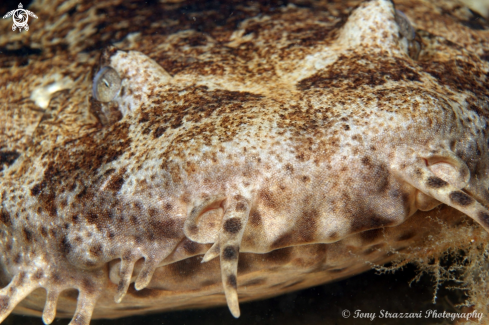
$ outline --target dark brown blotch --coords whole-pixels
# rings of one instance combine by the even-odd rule
[[[334,232],[331,232],[328,236],[331,241],[335,241],[339,239],[339,237],[338,233],[333,231]]]
[[[415,168],[414,173],[418,178],[422,178],[423,176],[423,171],[419,168]]]
[[[54,193],[50,193],[45,195],[41,194],[40,198],[40,202],[45,211],[47,211],[48,215],[52,217],[57,217],[57,208],[55,204],[55,197]]]
[[[317,88],[324,89],[328,88],[343,89],[357,89],[363,86],[368,86],[373,87],[381,85],[389,81],[420,81],[420,76],[416,70],[412,68],[408,61],[404,59],[380,58],[378,57],[374,59],[367,55],[358,55],[352,56],[346,55],[340,55],[335,64],[331,65],[330,69],[324,69],[309,77],[302,80],[297,84],[297,88],[301,90],[308,90],[312,88]]]
[[[252,210],[250,214],[249,221],[251,225],[256,227],[260,226],[262,221],[261,218],[261,213],[258,211],[260,210]]]
[[[157,127],[153,134],[153,135],[155,139],[161,137],[165,132],[167,128],[165,127],[160,126],[158,127]]]
[[[13,262],[16,264],[20,264],[22,260],[22,256],[19,252],[18,255],[17,253],[13,259]]]
[[[123,175],[119,174],[117,174],[112,177],[106,187],[109,190],[115,191],[116,192],[120,190],[124,184],[125,181]]]
[[[61,274],[61,273],[55,271],[50,277],[50,279],[53,283],[58,284],[64,283],[63,282],[64,280],[62,275]],[[78,292],[77,289],[76,291]]]
[[[389,226],[393,225],[394,221],[375,214],[372,214],[367,211],[359,211],[359,213],[352,216],[351,219],[351,233],[355,233],[368,230]]]
[[[98,214],[93,211],[91,211],[87,213],[86,218],[87,221],[92,224],[98,224],[99,222],[99,218]]]
[[[87,278],[83,278],[82,283],[82,287],[83,291],[87,294],[91,294],[95,292],[96,288],[96,285],[91,279]]]
[[[169,218],[164,218],[166,219],[158,220],[154,219],[150,219],[149,223],[150,227],[150,231],[155,235],[155,239],[162,239],[169,238],[173,239],[180,238],[182,231],[182,226],[181,222],[175,219]]]
[[[218,284],[222,286],[222,282],[218,280],[209,279],[209,280],[202,281],[201,283],[201,287],[205,287],[214,285]]]
[[[259,192],[259,196],[264,205],[272,209],[278,209],[279,207],[279,203],[276,198],[271,191],[267,189],[264,189]]]
[[[227,285],[235,289],[237,289],[237,280],[235,275],[233,274],[232,274],[228,276],[227,281]]]
[[[286,164],[285,167],[286,171],[290,173],[293,173],[294,172],[294,168],[293,168],[292,164]]]
[[[11,218],[9,213],[4,209],[0,209],[0,223],[2,223],[7,226],[10,226],[11,224]]]
[[[416,236],[416,232],[411,230],[404,233],[396,239],[398,240],[396,241],[403,241],[411,239]]]
[[[164,210],[166,211],[170,211],[174,208],[173,207],[171,203],[166,203],[163,207]]]
[[[2,295],[0,297],[0,313],[4,313],[8,310],[9,304],[9,300],[10,300],[8,296]]]
[[[277,249],[268,253],[263,255],[263,257],[267,262],[281,264],[288,262],[292,257],[292,247],[287,247],[285,248]]]
[[[448,185],[448,183],[440,178],[436,177],[429,177],[426,183],[427,187],[432,188],[442,188]]]
[[[102,250],[103,252],[102,245],[98,244],[93,246],[90,249],[90,253],[94,256],[98,257],[102,255]]]
[[[361,160],[361,162],[364,166],[371,167],[372,165],[371,158],[367,156],[364,156]]]
[[[148,211],[148,215],[152,218],[157,218],[159,214],[159,210],[154,208],[150,208],[146,211]]]
[[[379,238],[382,237],[383,233],[383,228],[377,228],[379,229],[374,229],[362,232],[359,235],[361,239],[363,244],[369,244],[373,242]]]
[[[242,223],[240,219],[236,217],[226,220],[223,227],[225,231],[232,234],[236,234],[240,231],[242,227]]]
[[[489,228],[489,214],[483,211],[480,211],[478,214],[480,221],[486,228]]]
[[[271,246],[272,249],[280,248],[284,247],[289,246],[292,244],[293,237],[291,233],[288,233],[281,236],[274,241]]]
[[[40,269],[38,270],[34,273],[34,278],[38,280],[40,280],[44,275],[44,271]]]
[[[32,240],[32,232],[30,231],[25,227],[23,227],[23,234],[24,238],[26,241],[26,242],[30,243]]]
[[[79,294],[79,291],[76,289],[66,289],[60,293],[60,299],[62,299],[64,301],[70,301],[75,303],[76,304]],[[64,279],[62,279],[58,278],[58,284],[62,284]]]
[[[449,194],[449,197],[452,203],[462,206],[464,206],[464,207],[472,204],[475,202],[474,199],[469,196],[463,192],[461,191],[454,191]]]
[[[193,241],[186,238],[183,243],[182,245],[185,252],[192,255],[196,253],[198,249],[199,244]]]
[[[296,227],[298,231],[299,237],[302,242],[310,242],[314,240],[316,232],[318,227],[319,213],[316,209],[313,209],[304,211],[297,223]]]
[[[168,265],[168,268],[172,274],[178,278],[184,279],[192,276],[198,273],[202,268],[205,264],[201,264],[201,257],[196,256]]]
[[[8,166],[7,167],[13,164],[17,159],[20,155],[20,153],[15,151],[0,151],[0,171],[3,170],[3,166],[4,164]]]
[[[236,260],[238,257],[239,248],[234,246],[226,246],[223,252],[223,256],[224,260],[231,261]]]
[[[236,205],[236,206],[235,210],[238,211],[246,211],[247,207],[245,203],[241,202],[238,202]]]
[[[265,284],[267,280],[265,279],[267,278],[254,278],[256,279],[252,279],[244,283],[243,282],[243,286],[256,286]]]
[[[30,190],[31,195],[34,196],[38,196],[46,185],[46,182],[43,181],[43,182],[37,184],[33,186]]]
[[[24,283],[27,278],[27,272],[25,271],[21,271],[18,275],[18,277],[15,284],[18,285],[20,285]]]
[[[198,231],[199,230],[197,226],[195,225],[190,225],[188,228],[189,232],[192,234],[196,234]]]
[[[489,28],[489,24],[487,20],[481,15],[477,12],[470,9],[467,10],[471,13],[471,17],[465,20],[460,20],[460,21],[463,25],[468,27],[474,30],[488,30]]]
[[[61,240],[60,244],[60,248],[61,252],[65,254],[66,255],[70,253],[71,249],[72,248],[70,243],[67,238],[68,237],[63,237]]]
[[[472,92],[474,94],[487,92],[483,75],[480,71],[479,64],[474,64],[473,60],[452,59],[454,60],[425,60],[419,61],[419,65],[424,71],[434,77],[439,84],[447,86],[459,92],[468,91]]]

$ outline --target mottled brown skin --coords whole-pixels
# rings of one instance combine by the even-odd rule
[[[416,28],[416,38],[409,42],[398,29],[391,1],[349,2],[252,3],[180,2],[142,6],[132,2],[111,1],[60,6],[53,0],[51,6],[34,3],[29,9],[39,16],[28,34],[1,36],[0,46],[23,49],[27,56],[2,56],[0,152],[0,277],[5,287],[0,292],[0,320],[12,312],[41,316],[48,324],[55,316],[73,317],[72,324],[88,324],[91,318],[111,318],[181,308],[207,307],[227,302],[233,315],[239,316],[238,302],[264,298],[353,275],[395,259],[435,255],[450,247],[441,245],[435,251],[427,239],[450,236],[468,222],[480,240],[488,240],[484,231],[463,214],[489,229],[489,160],[487,127],[489,52],[487,22],[454,2],[397,1],[395,6],[406,14]],[[92,77],[103,66],[112,66],[122,79],[122,91],[111,103],[101,103],[91,97]],[[45,86],[56,84],[61,90],[51,94]],[[451,231],[441,232],[439,217]]]

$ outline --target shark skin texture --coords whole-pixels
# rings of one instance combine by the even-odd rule
[[[487,122],[489,115],[489,26],[483,17],[454,1],[434,1],[249,2],[156,2],[144,7],[132,1],[68,2],[35,0],[28,8],[40,18],[30,26],[29,34],[0,35],[0,70],[0,323],[11,313],[40,316],[47,325],[57,317],[70,317],[73,325],[89,324],[92,318],[111,318],[189,308],[202,308],[227,304],[233,316],[240,317],[239,302],[266,298],[351,276],[400,258],[407,262],[464,247],[475,240],[487,244],[489,225],[489,156]]]

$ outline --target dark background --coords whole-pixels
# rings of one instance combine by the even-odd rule
[[[171,325],[175,324],[196,325],[243,325],[264,324],[303,325],[368,324],[409,324],[452,324],[451,320],[447,319],[424,318],[420,319],[379,319],[380,311],[385,309],[391,313],[418,313],[423,310],[423,317],[426,310],[436,310],[441,313],[444,311],[452,313],[464,310],[454,306],[464,301],[463,292],[442,288],[437,295],[437,304],[433,304],[434,287],[429,275],[423,275],[420,282],[414,283],[409,288],[409,283],[417,274],[416,268],[411,265],[393,274],[377,275],[375,271],[370,271],[360,275],[340,281],[292,293],[267,300],[241,304],[241,318],[234,319],[226,306],[202,310],[188,310],[143,316],[138,316],[112,320],[92,320],[91,325]],[[5,320],[4,325],[43,325],[42,319],[15,315],[11,315]],[[359,309],[367,313],[377,313],[377,318],[373,320],[353,318],[354,311]],[[65,325],[69,323],[70,319],[55,319],[53,325]],[[352,314],[348,319],[343,318],[341,314],[344,309],[348,309]]]

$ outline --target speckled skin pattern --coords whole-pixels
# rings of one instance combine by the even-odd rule
[[[47,324],[57,317],[73,317],[71,324],[88,324],[91,318],[112,318],[179,308],[204,307],[227,303],[233,315],[239,317],[239,302],[262,298],[354,275],[403,255],[407,261],[414,256],[436,254],[427,242],[444,237],[439,220],[455,232],[464,223],[472,230],[459,236],[486,241],[489,222],[488,78],[489,33],[487,22],[475,13],[452,1],[402,1],[332,2],[150,2],[146,5],[121,0],[90,2],[36,1],[28,8],[39,16],[28,33],[2,33],[0,43],[3,53],[0,62],[0,281],[0,321],[12,312],[42,316]],[[122,90],[110,103],[100,103],[92,97],[92,78],[103,66],[113,67],[122,80]],[[406,38],[396,22],[396,9],[404,12],[417,32],[414,39]],[[5,31],[10,22],[1,21],[0,28]]]

